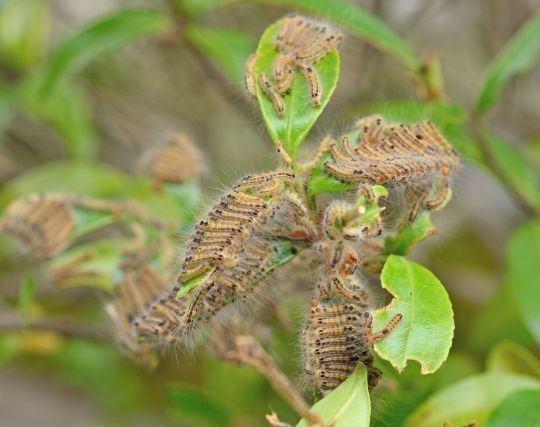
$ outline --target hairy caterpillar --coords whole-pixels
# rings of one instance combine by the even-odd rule
[[[414,217],[419,208],[437,209],[448,197],[450,173],[460,164],[457,153],[431,122],[412,125],[401,124],[390,126],[386,125],[380,116],[371,116],[358,121],[355,128],[361,131],[356,144],[352,145],[347,137],[342,138],[340,146],[334,142],[329,147],[332,158],[324,163],[326,170],[335,177],[345,182],[358,182],[361,190],[365,192],[368,198],[373,198],[368,185],[379,184],[392,188],[400,185],[405,187],[410,195],[409,199],[416,199],[410,217]],[[431,195],[434,189],[436,194]]]
[[[143,361],[149,357],[155,343],[145,342],[140,342],[138,336],[133,329],[132,324],[133,320],[146,310],[166,287],[166,282],[150,265],[145,265],[138,269],[123,268],[123,282],[116,286],[116,297],[105,305],[105,311],[113,326],[113,332],[122,349],[131,356]],[[176,314],[164,305],[160,308],[160,312],[163,316],[173,319]]]
[[[327,25],[296,15],[285,16],[275,42],[275,48],[281,53],[273,63],[272,74],[277,91],[282,94],[288,91],[292,83],[295,69],[300,69],[306,78],[310,88],[311,99],[314,106],[320,105],[322,94],[318,76],[311,66],[322,59],[333,50],[337,48],[343,39],[343,35],[338,31],[333,29]]]
[[[231,191],[223,196],[210,210],[205,218],[197,225],[193,234],[186,244],[186,252],[177,285],[168,290],[149,307],[133,324],[141,334],[158,336],[171,340],[194,329],[199,323],[210,318],[224,307],[251,294],[256,284],[276,267],[275,254],[280,248],[276,228],[280,228],[288,239],[288,234],[301,235],[307,239],[313,228],[308,218],[304,218],[306,210],[297,199],[288,195],[284,185],[295,177],[292,173],[276,171],[271,173],[248,176],[238,181]],[[298,227],[290,230],[279,225],[286,218],[295,220]],[[173,310],[170,316],[164,316],[159,312],[165,304],[169,313]],[[184,294],[177,301],[177,293],[182,290]],[[194,288],[190,288],[192,280],[196,281]]]
[[[273,104],[278,116],[282,118],[285,114],[285,105],[282,97],[290,88],[293,82],[296,70],[300,70],[306,79],[310,90],[311,101],[313,106],[320,106],[322,99],[322,90],[318,75],[313,65],[322,59],[332,51],[338,48],[343,38],[342,34],[338,31],[325,24],[296,15],[289,15],[284,18],[274,44],[279,53],[272,65],[272,84],[266,72],[259,74],[259,81],[263,91]],[[252,97],[256,99],[256,84],[257,80],[255,67],[257,58],[253,54],[247,61],[245,69],[245,83],[247,91]]]
[[[49,258],[61,252],[69,243],[69,237],[75,226],[75,220],[71,208],[71,204],[67,198],[61,195],[53,194],[31,194],[13,202],[6,208],[0,221],[0,232],[13,235],[19,238],[33,255],[40,258]]]
[[[275,108],[276,112],[279,117],[284,117],[285,113],[285,105],[282,97],[280,93],[274,88],[270,82],[266,73],[262,73],[260,76],[260,82],[263,90],[266,95],[270,100]]]
[[[315,306],[311,308],[309,317],[302,331],[301,340],[303,349],[304,369],[313,384],[324,395],[333,390],[346,379],[354,370],[359,362],[367,367],[369,388],[373,388],[377,383],[381,375],[380,371],[373,366],[372,348],[365,336],[365,318],[363,314],[365,309],[354,304],[346,303],[324,303],[314,302]]]

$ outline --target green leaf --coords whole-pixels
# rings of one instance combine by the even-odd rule
[[[361,427],[369,427],[370,423],[370,415],[371,411],[370,400],[367,383],[367,375],[366,368],[360,363],[351,376],[338,387],[312,407],[312,411],[321,416],[326,425],[331,425],[334,427],[346,427],[350,426]],[[308,423],[304,420],[301,420],[296,427],[307,427]]]
[[[412,246],[429,236],[435,233],[435,228],[431,220],[429,211],[423,210],[418,215],[414,222],[410,224],[408,223],[403,224],[395,235],[389,236],[385,238],[385,251],[387,254],[406,255],[408,254]]]
[[[49,62],[41,72],[42,89],[46,93],[53,92],[60,80],[82,68],[99,57],[114,52],[135,39],[162,32],[171,24],[170,18],[157,10],[133,9],[126,9],[102,18],[92,23],[75,35],[62,43],[56,50]]]
[[[25,70],[40,60],[46,52],[50,30],[50,20],[48,2],[44,0],[11,0],[0,6],[0,57],[3,63],[19,70]]]
[[[524,155],[514,146],[497,135],[489,132],[484,132],[483,136],[486,142],[485,147],[492,159],[496,164],[506,180],[511,185],[512,189],[520,194],[530,205],[535,207],[540,210],[540,176]]]
[[[479,354],[486,353],[490,350],[502,340],[510,339],[515,342],[527,346],[533,344],[534,340],[521,320],[518,308],[508,283],[505,283],[500,286],[486,303],[477,311],[476,315],[470,323],[470,329],[469,346],[475,353]],[[496,317],[492,313],[497,313]]]
[[[284,6],[295,7],[310,13],[322,16],[335,22],[402,62],[408,68],[415,71],[420,68],[420,62],[410,47],[390,28],[385,23],[375,16],[367,12],[348,2],[340,0],[333,0],[330,2],[326,0],[255,0],[260,3]]]
[[[295,157],[300,146],[311,128],[327,104],[336,86],[339,75],[339,55],[337,51],[330,52],[313,67],[318,74],[322,95],[321,105],[314,107],[311,102],[309,85],[304,76],[297,70],[289,93],[284,95],[285,116],[280,119],[272,103],[262,90],[258,77],[264,72],[271,76],[272,64],[279,54],[274,47],[274,42],[282,23],[282,19],[269,27],[262,36],[258,45],[255,69],[257,80],[257,96],[265,124],[273,141],[281,141],[285,150],[291,157]]]
[[[77,206],[73,208],[73,212],[75,220],[75,227],[70,237],[73,239],[78,238],[97,229],[113,223],[116,219],[111,212],[107,212],[88,210]]]
[[[245,63],[248,57],[256,47],[256,42],[250,34],[237,30],[226,28],[211,28],[192,24],[186,27],[184,34],[186,38],[206,55],[213,59],[222,70],[225,75],[234,82],[243,82]]]
[[[201,190],[199,184],[194,180],[191,179],[181,184],[173,183],[164,183],[162,186],[164,193],[168,201],[170,202],[177,217],[177,221],[184,226],[192,223],[196,218],[197,208],[199,204],[201,196]]]
[[[531,378],[515,375],[499,373],[488,373],[470,377],[438,391],[419,407],[404,423],[404,427],[441,427],[445,421],[458,426],[476,420],[481,427],[493,408],[497,406],[505,397],[517,390],[531,389],[535,390],[540,387],[540,382]]]
[[[210,11],[212,9],[225,6],[229,4],[235,3],[235,0],[175,0],[175,2],[182,11],[183,12],[193,17],[197,17],[205,13]]]
[[[429,270],[417,264],[395,255],[390,255],[387,260],[381,275],[382,286],[395,297],[388,306],[376,311],[374,317],[374,331],[381,330],[398,313],[402,314],[402,319],[391,333],[383,340],[375,345],[375,349],[378,355],[387,360],[399,371],[403,370],[407,364],[407,360],[415,360],[420,363],[422,373],[427,374],[436,371],[446,359],[452,343],[454,325],[452,307],[445,289],[440,282]]]
[[[92,114],[90,102],[86,93],[74,85],[62,84],[57,85],[54,92],[45,97],[40,94],[39,82],[35,80],[27,80],[25,84],[18,88],[17,95],[15,99],[18,108],[25,114],[35,120],[44,121],[59,135],[67,150],[73,157],[86,160],[96,156],[99,146],[99,142]]]
[[[533,377],[540,379],[540,361],[527,348],[512,341],[506,341],[497,345],[491,352],[488,357],[487,364],[487,370],[493,372],[502,372],[511,373]]]
[[[540,427],[540,390],[524,390],[517,391],[507,396],[495,409],[490,416],[485,427],[506,427],[510,426],[529,427]]]
[[[11,201],[26,194],[34,192],[40,193],[45,192],[65,191],[97,197],[112,197],[130,194],[130,189],[134,191],[135,184],[127,175],[101,164],[91,162],[69,161],[56,161],[35,167],[25,173],[20,175],[8,182],[5,188],[0,194],[0,208],[4,208]]]
[[[21,318],[21,323],[24,327],[28,327],[30,323],[31,317],[31,310],[35,295],[36,287],[34,279],[29,275],[27,275],[24,280],[21,287],[19,294],[19,310]]]
[[[476,105],[476,114],[481,115],[485,114],[495,103],[505,83],[512,77],[517,74],[524,73],[531,69],[540,58],[540,13],[537,13],[531,17],[503,47],[489,66]]]
[[[191,420],[198,426],[214,426],[218,427],[230,424],[232,417],[228,407],[216,397],[195,389],[191,386],[180,384],[171,384],[168,390],[168,399],[171,403],[170,414],[171,418],[180,421],[184,424],[187,420]]]
[[[539,283],[540,273],[540,219],[536,219],[520,227],[513,235],[510,240],[507,250],[508,281],[522,318],[535,338],[538,343],[540,343],[540,311],[537,304],[540,300],[540,287]]]
[[[126,239],[106,239],[75,247],[67,251],[50,261],[47,265],[49,271],[56,286],[67,288],[85,286],[104,290],[110,292],[114,287],[114,283],[118,279],[119,273],[118,265],[122,257],[122,250],[128,243]]]

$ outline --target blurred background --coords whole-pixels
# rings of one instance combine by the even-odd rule
[[[255,102],[244,93],[243,66],[265,28],[288,12],[306,10],[343,28],[347,36],[341,50],[341,77],[331,101],[308,137],[307,152],[327,133],[338,137],[358,116],[376,111],[394,120],[434,120],[462,154],[464,164],[456,178],[453,199],[444,211],[433,216],[438,233],[416,247],[410,257],[432,270],[448,290],[455,312],[456,332],[449,359],[435,375],[421,376],[414,362],[400,376],[379,360],[387,379],[373,395],[374,426],[400,426],[427,397],[465,378],[491,370],[505,370],[540,378],[538,326],[525,321],[507,277],[507,242],[516,229],[539,213],[540,127],[540,67],[531,62],[525,75],[510,79],[488,113],[477,106],[477,97],[490,66],[508,40],[540,9],[540,1],[530,0],[428,0],[316,1],[259,0],[255,1],[197,0],[144,1],[4,0],[0,2],[0,211],[16,198],[31,192],[66,191],[109,199],[134,198],[163,218],[182,218],[176,243],[196,210],[199,193],[193,180],[175,196],[183,210],[155,199],[150,180],[142,176],[140,156],[175,132],[185,132],[204,153],[207,167],[200,180],[203,201],[211,199],[244,173],[274,168],[278,163]],[[264,414],[274,410],[292,424],[298,418],[259,374],[250,368],[222,363],[200,349],[191,354],[165,354],[158,367],[148,371],[122,354],[112,340],[102,307],[115,279],[113,268],[99,267],[74,283],[59,283],[48,273],[51,264],[26,255],[14,238],[0,234],[0,425],[10,427],[43,426],[264,426]],[[343,4],[371,14],[393,30],[419,60],[417,69],[402,55],[355,30],[355,16],[336,12]],[[270,320],[275,359],[292,378],[300,378],[296,335]],[[21,330],[18,315],[24,290],[32,293],[29,310],[38,327]],[[282,302],[292,322],[299,322],[293,299]],[[110,226],[101,236],[124,239],[122,231]],[[540,286],[540,277],[531,273],[529,286]],[[96,286],[95,275],[105,277]],[[58,330],[57,322],[70,325]]]

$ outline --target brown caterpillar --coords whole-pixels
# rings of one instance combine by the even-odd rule
[[[0,232],[13,235],[21,240],[32,255],[41,258],[50,258],[61,252],[70,242],[69,238],[75,226],[75,220],[71,209],[71,205],[65,196],[54,194],[30,194],[11,203],[5,210],[0,221]]]
[[[272,74],[277,91],[282,94],[288,91],[293,81],[295,69],[300,69],[306,78],[310,89],[312,104],[317,107],[321,103],[322,93],[319,79],[312,65],[319,61],[333,50],[337,49],[343,38],[340,32],[324,24],[296,15],[290,15],[284,18],[274,46],[281,53],[273,63]]]
[[[255,70],[256,60],[256,56],[257,55],[253,54],[248,57],[245,68],[245,73],[244,80],[246,89],[249,95],[255,100],[257,96],[256,89],[256,80],[255,78],[256,74]]]
[[[265,94],[269,98],[273,105],[276,112],[279,117],[284,117],[285,113],[285,105],[282,97],[280,93],[274,88],[270,82],[266,73],[262,73],[260,76],[260,80],[261,86]]]
[[[140,334],[158,336],[170,340],[193,329],[202,321],[208,320],[222,308],[230,304],[240,297],[243,298],[252,293],[256,284],[269,272],[272,259],[272,244],[266,238],[273,230],[282,214],[275,213],[287,206],[285,210],[292,209],[294,199],[286,197],[285,183],[293,181],[294,175],[290,173],[277,171],[271,173],[248,176],[242,179],[212,207],[204,220],[200,221],[191,237],[186,244],[186,251],[182,267],[178,280],[179,284],[172,287],[135,321],[135,326]],[[177,300],[176,295],[187,281],[204,274],[193,290]],[[159,311],[163,305],[175,312],[170,316],[163,316]],[[291,215],[296,218],[302,210],[301,206],[295,206],[297,212]],[[299,219],[299,228],[304,225]],[[261,197],[270,197],[267,201]]]
[[[386,125],[380,116],[371,116],[357,122],[356,127],[362,131],[356,145],[352,146],[347,137],[343,138],[340,145],[335,143],[330,144],[330,152],[334,161],[327,161],[323,164],[329,173],[342,181],[359,183],[362,191],[366,193],[369,199],[374,199],[369,185],[378,184],[391,188],[401,185],[409,188],[409,192],[414,195],[408,199],[415,199],[417,206],[413,206],[411,215],[413,218],[419,208],[436,209],[445,201],[449,188],[450,173],[460,165],[457,153],[431,122],[413,125]],[[428,197],[434,187],[436,191],[434,196]]]
[[[132,324],[133,320],[146,310],[165,288],[167,283],[151,266],[145,265],[137,270],[123,269],[124,278],[122,283],[116,286],[116,297],[105,305],[105,311],[113,326],[113,331],[117,341],[127,354],[141,361],[146,361],[154,346],[154,343],[144,342],[139,342],[139,338],[133,329]],[[163,306],[161,310],[162,315],[172,320],[177,314]]]
[[[152,178],[157,186],[163,182],[169,182],[178,183],[183,182],[192,177],[199,177],[205,169],[203,157],[200,151],[186,134],[178,133],[170,136],[161,144],[156,147],[151,149],[144,154],[141,160],[141,167],[145,174]]]
[[[352,374],[358,363],[364,364],[368,372],[368,381],[370,390],[376,385],[381,375],[380,371],[373,366],[372,346],[366,341],[364,333],[365,327],[364,309],[353,304],[329,303],[319,303],[315,302],[315,306],[311,308],[309,317],[302,331],[301,339],[304,361],[304,369],[311,382],[324,395],[328,394]]]

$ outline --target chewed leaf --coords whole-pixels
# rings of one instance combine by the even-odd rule
[[[370,423],[370,398],[368,390],[367,377],[366,369],[363,365],[359,364],[351,376],[332,392],[313,406],[312,411],[321,416],[326,425],[331,425],[335,427],[345,427],[349,426],[362,427],[368,427]],[[307,427],[308,425],[305,420],[301,420],[296,427]]]
[[[376,331],[383,329],[388,322],[398,313],[402,315],[402,319],[388,337],[374,346],[378,355],[387,360],[399,371],[405,368],[408,360],[415,360],[420,362],[422,374],[434,373],[447,358],[452,342],[454,326],[453,313],[450,301],[445,289],[437,278],[427,269],[402,257],[391,255],[386,262],[381,276],[382,286],[395,297],[388,306],[376,311],[374,317],[374,327]]]
[[[297,69],[288,93],[283,95],[284,112],[283,117],[279,116],[273,103],[263,90],[260,81],[261,74],[266,73],[271,84],[272,66],[279,54],[274,46],[277,35],[284,20],[280,20],[269,27],[264,33],[260,40],[256,54],[255,75],[257,91],[257,97],[265,123],[273,141],[280,141],[289,155],[294,158],[305,137],[327,104],[336,86],[339,73],[339,53],[334,49],[313,66],[320,85],[321,98],[319,106],[313,106],[310,94],[310,87],[306,77]]]

